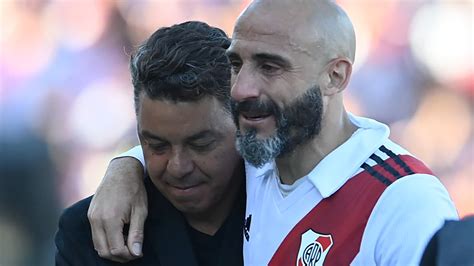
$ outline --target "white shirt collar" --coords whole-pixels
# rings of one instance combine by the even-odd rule
[[[346,183],[348,179],[352,177],[359,169],[362,164],[387,140],[390,133],[388,126],[372,119],[362,117],[358,117],[349,113],[349,117],[352,123],[358,128],[350,138],[328,155],[307,175],[309,180],[321,194],[325,198],[330,196]],[[274,162],[268,163],[260,168],[255,168],[246,162],[246,174],[248,178],[256,178],[260,176],[268,176],[269,170],[275,170],[276,166]]]
[[[349,114],[350,121],[358,128],[349,139],[324,158],[308,175],[309,179],[318,190],[324,198],[329,197],[341,187],[358,171],[360,167],[388,138],[390,131],[386,125],[371,119],[356,116]]]

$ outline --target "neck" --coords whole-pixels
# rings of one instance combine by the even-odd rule
[[[196,230],[208,235],[214,235],[220,228],[228,217],[236,202],[241,188],[241,185],[244,179],[244,164],[241,163],[234,172],[232,180],[224,191],[221,196],[221,200],[218,200],[215,205],[208,208],[208,211],[196,213],[184,213],[185,218],[190,226]]]
[[[317,136],[305,143],[298,145],[293,151],[286,155],[276,159],[276,163],[282,183],[287,184],[292,184],[297,180],[309,174],[319,163],[322,160],[330,153],[350,138],[357,128],[350,122],[347,112],[342,107],[339,112],[331,114],[329,109],[326,116],[323,120],[321,130]]]

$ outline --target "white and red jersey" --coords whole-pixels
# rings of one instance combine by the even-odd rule
[[[388,139],[389,131],[388,127],[376,121],[351,115],[351,120],[359,129],[344,143],[324,158],[292,192],[285,196],[281,193],[279,181],[274,163],[268,164],[258,170],[246,164],[247,178],[247,203],[244,233],[244,263],[249,266],[308,265],[418,265],[427,242],[446,219],[458,219],[457,212],[445,188],[426,166],[398,145]]]

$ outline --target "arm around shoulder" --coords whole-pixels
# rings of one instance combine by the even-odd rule
[[[144,172],[142,163],[137,159],[129,157],[120,157],[111,161],[105,175],[92,200],[88,213],[88,217],[91,225],[94,247],[98,250],[101,257],[119,262],[125,262],[141,256],[141,247],[143,240],[143,229],[148,207],[146,192],[143,181]],[[127,243],[124,241],[122,232],[125,224],[130,223],[130,230],[127,239]]]

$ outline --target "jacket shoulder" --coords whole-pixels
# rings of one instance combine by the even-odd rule
[[[55,236],[56,253],[55,256],[57,266],[88,265],[95,265],[98,261],[98,257],[93,247],[92,237],[89,222],[87,217],[87,213],[92,196],[80,201],[65,209],[60,217],[59,222],[58,229]]]
[[[89,230],[90,232],[89,220],[88,222],[87,214],[90,203],[93,197],[91,196],[82,200],[81,200],[67,208],[63,212],[60,217],[59,222],[59,230],[72,230],[76,232],[80,231]]]

